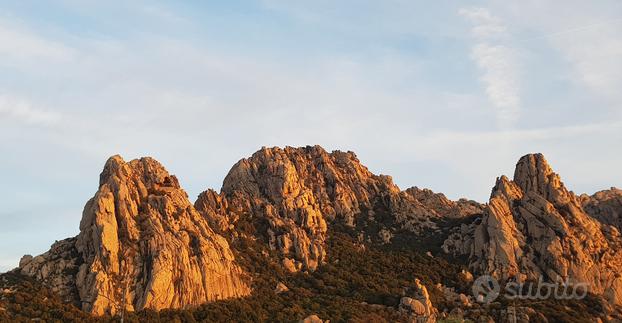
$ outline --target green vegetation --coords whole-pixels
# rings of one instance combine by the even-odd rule
[[[415,279],[420,279],[428,288],[433,304],[441,311],[446,308],[450,311],[454,304],[446,304],[441,291],[435,287],[438,282],[456,288],[459,292],[468,293],[469,285],[460,279],[462,267],[437,257],[430,257],[412,248],[405,241],[397,240],[395,244],[378,247],[373,247],[359,243],[356,231],[337,226],[338,230],[331,230],[327,245],[329,262],[321,266],[316,272],[287,274],[280,264],[276,253],[267,250],[265,241],[258,240],[251,232],[254,226],[245,226],[250,233],[231,241],[242,265],[250,273],[254,291],[251,296],[240,299],[224,300],[182,310],[144,311],[126,314],[125,322],[294,322],[312,314],[336,322],[405,322],[408,318],[396,309],[402,296],[412,296]],[[73,305],[63,304],[57,296],[34,280],[12,273],[0,275],[0,291],[9,290],[0,294],[0,322],[30,322],[32,317],[48,322],[120,322],[119,317],[108,317],[94,318],[80,311]],[[601,299],[591,296],[582,301],[561,301],[519,302],[516,306],[528,306],[543,314],[551,322],[588,322],[604,311]],[[476,323],[480,315],[499,316],[502,310],[512,305],[500,299],[501,302],[482,307],[475,305],[478,310],[468,314],[466,318]],[[289,291],[277,294],[274,289],[280,281],[289,287]],[[456,318],[450,317],[439,322],[461,322]],[[545,322],[541,315],[530,319],[535,322]]]
[[[14,273],[5,273],[0,276],[0,322],[32,322],[30,318],[38,318],[46,322],[66,322],[89,321],[95,322],[102,321],[106,319],[94,319],[71,304],[64,304],[57,295],[33,279]]]

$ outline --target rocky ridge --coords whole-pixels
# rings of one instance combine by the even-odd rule
[[[207,190],[192,205],[176,179],[155,160],[146,158],[125,162],[118,155],[109,159],[100,177],[99,190],[85,207],[78,236],[55,243],[49,252],[37,257],[23,257],[18,271],[44,282],[69,302],[77,303],[85,310],[95,314],[114,313],[120,310],[183,308],[219,299],[244,297],[251,294],[251,275],[239,263],[236,257],[250,251],[239,247],[238,240],[250,239],[257,242],[258,250],[251,250],[275,262],[291,274],[298,272],[312,273],[335,259],[329,259],[328,240],[334,230],[354,231],[360,248],[399,244],[410,248],[431,247],[426,237],[442,237],[437,246],[458,263],[464,262],[473,274],[489,274],[503,280],[536,280],[540,277],[550,281],[568,280],[589,283],[592,292],[603,296],[614,306],[622,301],[620,222],[622,194],[616,189],[580,196],[568,191],[541,154],[526,155],[518,162],[513,180],[503,176],[497,179],[488,205],[466,200],[451,201],[442,194],[415,187],[401,191],[389,176],[372,174],[352,152],[326,151],[317,145],[299,148],[264,148],[234,165],[224,180],[221,191]],[[421,284],[420,293],[396,306],[416,315],[429,317],[438,312]]]
[[[328,228],[332,222],[363,230],[370,224],[377,227],[372,232],[373,238],[389,242],[395,231],[405,230],[414,234],[437,227],[433,220],[443,217],[458,217],[481,211],[481,206],[475,202],[463,200],[458,202],[449,201],[444,195],[416,188],[402,191],[395,185],[389,176],[373,174],[361,164],[354,153],[337,151],[329,153],[319,146],[301,148],[264,148],[251,156],[238,162],[225,178],[221,194],[209,190],[202,193],[195,204],[197,209],[222,231],[236,231],[236,222],[240,216],[258,218],[267,222],[267,229],[262,234],[271,249],[279,251],[283,256],[283,265],[290,271],[313,270],[326,261],[326,240]]]

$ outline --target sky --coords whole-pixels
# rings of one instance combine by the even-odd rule
[[[511,0],[495,1],[316,0],[312,1],[94,1],[88,0],[0,1],[0,268],[0,272],[16,267],[21,255],[44,253],[54,241],[76,235],[84,204],[97,190],[99,174],[108,156],[120,154],[127,160],[152,155],[178,178],[192,200],[205,188],[219,189],[232,164],[265,146],[301,146],[318,144],[329,150],[352,150],[374,173],[391,175],[400,188],[426,187],[455,199],[464,197],[485,203],[497,176],[512,175],[517,160],[524,154],[542,151],[570,189],[585,194],[622,184],[622,3],[616,0],[572,1]]]

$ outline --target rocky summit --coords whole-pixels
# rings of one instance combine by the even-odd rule
[[[568,190],[542,154],[530,154],[519,159],[513,178],[498,177],[487,205],[465,199],[453,201],[438,193],[416,187],[400,190],[389,176],[370,173],[353,152],[327,151],[319,146],[264,148],[235,164],[226,176],[220,192],[208,188],[192,204],[176,178],[151,157],[128,161],[113,155],[104,166],[95,195],[84,207],[78,236],[54,243],[49,251],[36,257],[24,256],[15,270],[0,276],[0,318],[114,320],[120,315],[135,321],[202,320],[206,321],[397,322],[434,322],[444,320],[488,322],[614,321],[621,318],[622,292],[622,192],[614,188],[591,195],[576,195]],[[501,282],[582,283],[589,287],[588,297],[578,300],[507,301],[501,298],[485,304],[470,292],[474,278],[486,274]],[[77,306],[76,313],[65,306]]]
[[[319,146],[300,148],[265,148],[236,164],[225,178],[220,195],[210,190],[201,194],[194,206],[221,231],[236,230],[236,222],[241,216],[259,219],[267,225],[259,234],[268,237],[268,247],[282,254],[282,263],[289,271],[314,270],[327,260],[325,242],[330,223],[339,223],[355,229],[359,223],[372,221],[379,227],[377,239],[390,240],[389,236],[397,229],[404,229],[416,233],[436,226],[431,220],[454,210],[459,215],[458,206],[442,197],[415,189],[401,192],[389,176],[375,175],[361,164],[354,153],[337,151],[329,153]],[[390,215],[381,220],[373,218],[379,209]]]

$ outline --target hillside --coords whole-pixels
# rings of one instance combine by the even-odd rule
[[[25,256],[16,269],[0,277],[0,320],[40,318],[46,320],[116,321],[123,315],[126,321],[298,321],[313,314],[332,322],[412,322],[458,321],[503,322],[515,316],[519,321],[566,322],[612,321],[619,318],[622,301],[622,257],[619,230],[622,207],[617,189],[579,196],[568,190],[541,153],[521,157],[512,180],[504,176],[497,179],[488,205],[466,200],[452,201],[439,193],[415,187],[401,191],[389,176],[372,174],[352,152],[328,152],[318,146],[297,148],[264,148],[233,166],[219,191],[208,189],[192,204],[176,179],[154,159],[143,158],[127,162],[117,155],[106,161],[95,196],[86,203],[78,236],[55,243],[47,253],[35,257]],[[508,300],[501,296],[489,303],[476,299],[471,290],[475,279],[486,274],[500,282],[586,283],[586,298],[572,299]]]

